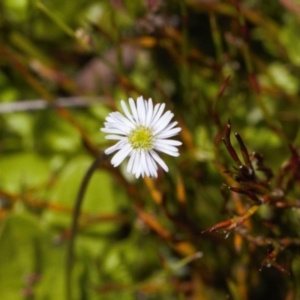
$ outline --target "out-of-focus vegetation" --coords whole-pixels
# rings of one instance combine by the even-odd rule
[[[164,157],[170,168],[169,173],[160,172],[158,179],[134,179],[126,173],[123,166],[114,170],[108,160],[95,172],[85,194],[74,249],[75,254],[71,279],[73,299],[235,299],[300,299],[300,211],[300,152],[300,100],[299,95],[300,61],[300,6],[297,0],[264,1],[258,0],[237,1],[163,0],[81,0],[71,1],[1,0],[0,8],[0,299],[8,300],[31,299],[66,299],[66,261],[73,208],[82,178],[94,159],[110,145],[99,130],[107,113],[120,108],[119,100],[142,95],[157,102],[166,102],[183,128],[179,138],[183,142],[180,158]]]

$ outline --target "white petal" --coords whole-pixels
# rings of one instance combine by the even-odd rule
[[[147,163],[145,155],[145,153],[143,150],[141,153],[141,163],[142,173],[143,171],[142,175],[143,175],[144,171],[149,178],[150,174]]]
[[[141,169],[138,169],[136,173],[135,174],[136,179],[138,179],[140,177],[141,173]]]
[[[108,123],[115,124],[119,124],[115,118],[113,114],[110,114],[107,118],[106,116],[106,120]]]
[[[132,170],[132,172],[134,175],[137,171],[139,167],[140,163],[140,152],[138,151],[136,151],[136,155]]]
[[[149,126],[151,120],[153,115],[153,105],[151,97],[148,101],[147,109],[146,120],[145,125],[148,126]]]
[[[136,107],[135,101],[131,98],[129,100],[131,110],[134,118],[137,123],[138,125],[139,123],[139,119]]]
[[[157,113],[155,114],[157,115],[153,115],[153,119],[152,119],[150,124],[153,126],[154,124],[155,126],[155,124],[161,116],[165,107],[165,103],[162,103],[160,106],[160,107]]]
[[[114,123],[109,123],[105,122],[104,126],[105,125],[104,129],[105,127],[105,130],[109,130],[111,129],[116,130],[114,129],[119,130],[123,132],[123,134],[128,134],[126,133],[132,131],[130,130],[126,130],[126,128],[123,128],[125,127],[115,123],[113,124]]]
[[[118,112],[114,117],[118,120],[123,124],[123,123],[130,127],[130,128],[134,128],[135,127],[135,123],[134,123],[125,117],[125,116]]]
[[[114,166],[115,167],[117,167],[128,155],[132,150],[132,149],[131,145],[127,144],[115,154],[112,159],[111,162]]]
[[[109,135],[105,136],[105,139],[112,140],[119,140],[124,139],[124,136],[114,135]]]
[[[172,156],[177,157],[180,155],[177,149],[176,147],[176,149],[177,151],[170,150],[166,148],[159,146],[155,146],[155,148],[154,149],[164,153],[168,154]]]
[[[116,134],[126,135],[127,134],[125,130],[125,132],[120,129],[116,129],[104,128],[99,129],[103,132],[107,133]]]
[[[155,151],[151,150],[150,153],[151,155],[158,164],[167,172],[168,172],[168,168],[164,161],[163,161]]]
[[[160,133],[155,137],[159,138],[167,138],[175,135],[182,130],[181,129],[181,128],[178,127],[173,129],[165,131],[164,131]]]
[[[157,113],[158,110],[161,104],[156,104],[153,111],[151,121],[150,119],[150,124],[151,122]]]
[[[125,114],[129,120],[133,123],[135,123],[134,119],[133,119],[131,114],[130,114],[126,104],[125,101],[122,100],[121,103],[122,108]]]
[[[120,125],[118,126],[126,127],[128,131],[129,130],[132,130],[135,126],[136,125],[131,122],[120,113],[119,112],[115,112],[115,113],[106,119],[112,123]]]
[[[125,145],[126,141],[124,140],[120,140],[119,142],[105,150],[105,154],[109,155],[110,154],[118,150],[119,150]]]
[[[140,123],[141,125],[145,125],[145,116],[146,118],[145,104],[142,96],[137,99],[137,110],[139,118]]]
[[[145,157],[146,157],[147,164],[150,172],[150,175],[154,177],[157,177],[157,166],[154,160],[149,153],[146,153]]]
[[[159,149],[165,149],[172,152],[178,152],[178,149],[175,147],[171,145],[170,145],[155,143],[154,148],[155,149],[156,149],[160,151]]]
[[[131,173],[132,171],[133,166],[135,161],[137,151],[135,150],[134,149],[130,157],[127,167],[127,173]]]
[[[126,133],[133,129],[129,126],[119,121],[118,121],[113,117],[108,117],[108,122],[105,122],[105,127],[108,128],[112,128],[112,129],[116,128],[121,130],[125,133]]]
[[[117,144],[116,144],[110,147],[105,150],[105,154],[108,155],[120,149],[118,148]]]
[[[139,179],[139,175],[140,176],[142,172],[141,165],[141,152],[139,151],[137,151],[136,157],[136,161],[134,166],[133,173],[137,179],[138,177]]]
[[[169,145],[178,146],[182,145],[182,142],[176,140],[162,139],[156,139],[155,143],[156,142],[158,144],[165,144]]]
[[[178,123],[177,121],[171,123],[163,130],[165,131],[169,130],[176,126]]]
[[[173,118],[174,114],[169,111],[167,111],[158,121],[153,127],[154,131],[154,134],[156,134],[160,132],[166,128],[166,127],[169,123],[172,118]]]

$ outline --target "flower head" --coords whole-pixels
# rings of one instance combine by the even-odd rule
[[[157,151],[163,152],[173,156],[180,156],[177,147],[183,143],[175,140],[170,140],[167,138],[177,135],[181,128],[175,127],[179,122],[170,122],[174,115],[169,111],[163,113],[166,104],[157,104],[153,107],[152,99],[145,101],[141,95],[136,102],[131,98],[129,100],[130,111],[125,103],[122,99],[121,103],[125,116],[119,112],[113,112],[108,115],[101,131],[107,133],[106,139],[119,140],[116,144],[106,149],[105,153],[110,154],[117,151],[110,162],[116,167],[128,156],[130,157],[127,167],[127,173],[133,173],[137,178],[141,175],[157,177],[158,163],[167,173],[168,167],[156,152]]]

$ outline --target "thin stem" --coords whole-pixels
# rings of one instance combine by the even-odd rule
[[[218,26],[217,19],[214,13],[212,12],[210,13],[209,14],[209,19],[211,28],[212,36],[214,44],[216,50],[216,54],[217,62],[218,63],[221,68],[222,66],[222,59],[223,51],[222,42],[222,38],[220,32],[220,30]]]
[[[66,269],[66,295],[68,300],[72,300],[72,272],[74,257],[74,251],[75,239],[78,228],[78,218],[79,220],[81,206],[83,202],[84,196],[86,190],[90,180],[94,172],[105,159],[107,155],[102,154],[97,157],[87,171],[83,179],[79,190],[77,196],[75,204],[73,211],[73,215],[68,245],[67,246]]]

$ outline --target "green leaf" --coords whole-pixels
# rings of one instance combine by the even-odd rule
[[[43,260],[43,251],[46,251],[45,237],[44,233],[36,219],[32,216],[18,213],[7,217],[1,227],[0,236],[0,298],[2,299],[13,300],[24,299],[22,295],[29,285],[28,281],[34,276],[38,278],[43,270],[44,263]]]
[[[12,192],[20,192],[21,189],[34,187],[45,183],[49,177],[49,166],[43,158],[34,153],[20,153],[16,154],[4,155],[0,157],[0,182],[1,188],[7,191]]]

